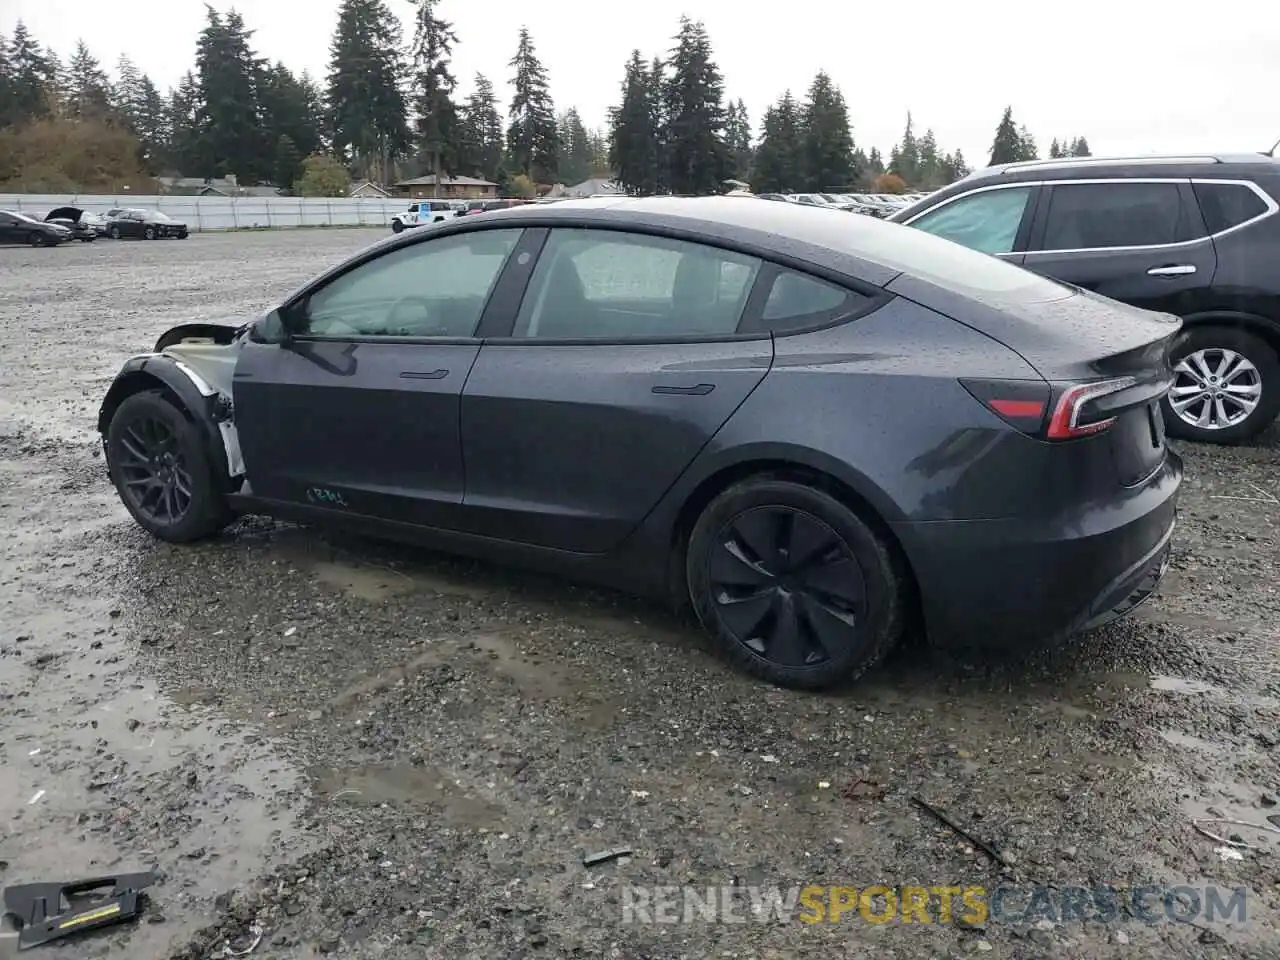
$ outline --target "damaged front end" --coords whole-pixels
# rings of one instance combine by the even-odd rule
[[[98,428],[104,439],[115,410],[129,396],[147,390],[161,389],[168,393],[201,429],[215,474],[223,483],[224,493],[237,493],[244,487],[245,470],[234,418],[233,375],[248,324],[187,323],[173,327],[160,337],[151,352],[135,356],[126,361],[109,389],[99,412]]]

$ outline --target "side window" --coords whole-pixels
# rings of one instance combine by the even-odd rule
[[[308,297],[290,317],[290,327],[300,335],[341,338],[356,336],[418,336],[469,337],[475,333],[490,293],[522,232],[518,229],[486,230],[448,236],[398,247],[341,275]]]
[[[539,260],[517,318],[513,336],[528,338],[626,339],[731,335],[735,332],[761,263],[755,258],[695,243],[610,230],[553,229]]]
[[[1111,183],[1061,184],[1052,186],[1041,250],[1048,251],[1165,245],[1192,238],[1188,213],[1184,208],[1181,189],[1177,183],[1131,183],[1119,181]]]
[[[1032,191],[1032,187],[1011,187],[981,191],[944,204],[929,211],[911,221],[910,226],[984,253],[997,254],[1012,252],[1021,222]]]
[[[1194,182],[1193,188],[1209,233],[1216,234],[1249,221],[1266,213],[1269,207],[1256,192],[1245,184]]]
[[[868,298],[858,293],[813,277],[784,269],[775,277],[762,314],[763,327],[775,333],[782,333],[829,323],[858,309],[866,303]]]

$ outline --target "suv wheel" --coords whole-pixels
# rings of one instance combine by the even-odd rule
[[[1174,384],[1163,403],[1168,432],[1175,437],[1209,443],[1235,443],[1249,440],[1267,428],[1280,410],[1280,359],[1269,344],[1250,332],[1231,327],[1194,327],[1175,344],[1171,359],[1174,369]]]
[[[766,681],[785,687],[821,689],[852,681],[879,662],[902,633],[905,597],[901,576],[886,545],[855,513],[827,494],[803,484],[761,476],[735,485],[718,496],[703,512],[692,530],[686,558],[686,574],[690,598],[701,622],[736,666]]]
[[[399,234],[405,229],[403,223],[399,220],[393,220],[391,225],[393,233]]]

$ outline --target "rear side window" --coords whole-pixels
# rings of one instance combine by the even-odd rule
[[[1250,186],[1242,183],[1221,183],[1195,182],[1193,186],[1209,234],[1215,234],[1240,225],[1266,213],[1269,207]]]
[[[911,221],[910,226],[984,253],[995,254],[1012,252],[1020,225],[1031,193],[1031,187],[1018,187],[981,191],[938,206]]]
[[[784,269],[775,277],[762,314],[763,327],[773,332],[784,334],[791,331],[819,326],[829,323],[862,307],[868,299],[860,294],[816,278]]]
[[[1185,209],[1182,191],[1177,183],[1140,183],[1116,181],[1111,183],[1059,184],[1052,187],[1041,250],[1098,249],[1165,245],[1192,239],[1189,212]]]

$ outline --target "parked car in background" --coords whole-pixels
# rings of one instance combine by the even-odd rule
[[[189,229],[186,223],[174,219],[161,212],[153,210],[129,208],[120,208],[109,211],[105,226],[107,236],[113,239],[131,238],[150,240],[166,238],[186,239],[189,235]]]
[[[453,201],[437,199],[415,200],[409,204],[405,212],[392,216],[391,226],[393,233],[399,233],[406,229],[443,221],[461,215],[464,211]]]
[[[1176,380],[1163,405],[1169,433],[1198,441],[1228,443],[1251,439],[1273,422],[1280,406],[1280,161],[1261,155],[1206,155],[1127,158],[1072,158],[1007,164],[979,171],[899,213],[895,220],[1126,303],[1181,316],[1185,327],[1171,348]]]
[[[70,230],[75,239],[85,242],[90,242],[105,234],[106,230],[105,220],[97,215],[74,207],[59,207],[49,212],[45,217],[45,222],[56,224]]]
[[[466,213],[473,214],[508,209],[514,207],[529,205],[536,202],[533,200],[522,198],[497,198],[470,202],[474,205]]]
[[[789,202],[789,198],[784,195],[775,193],[761,193],[756,195],[757,198],[776,202]]]
[[[43,246],[54,246],[73,239],[73,232],[68,228],[58,224],[35,219],[29,215],[13,211],[0,211],[0,243],[16,244],[21,243],[36,247]]]
[[[1093,296],[921,232],[796,204],[735,202],[724,198],[613,198],[517,208],[386,238],[307,283],[276,308],[241,325],[183,324],[123,366],[104,398],[98,421],[110,476],[134,520],[157,538],[180,543],[216,534],[239,513],[324,521],[497,560],[519,561],[690,604],[728,659],[776,684],[814,688],[843,683],[877,664],[916,618],[936,644],[986,643],[1015,651],[1055,641],[1126,613],[1150,594],[1167,567],[1182,463],[1165,445],[1157,406],[1171,379],[1166,353],[1180,321]]]

